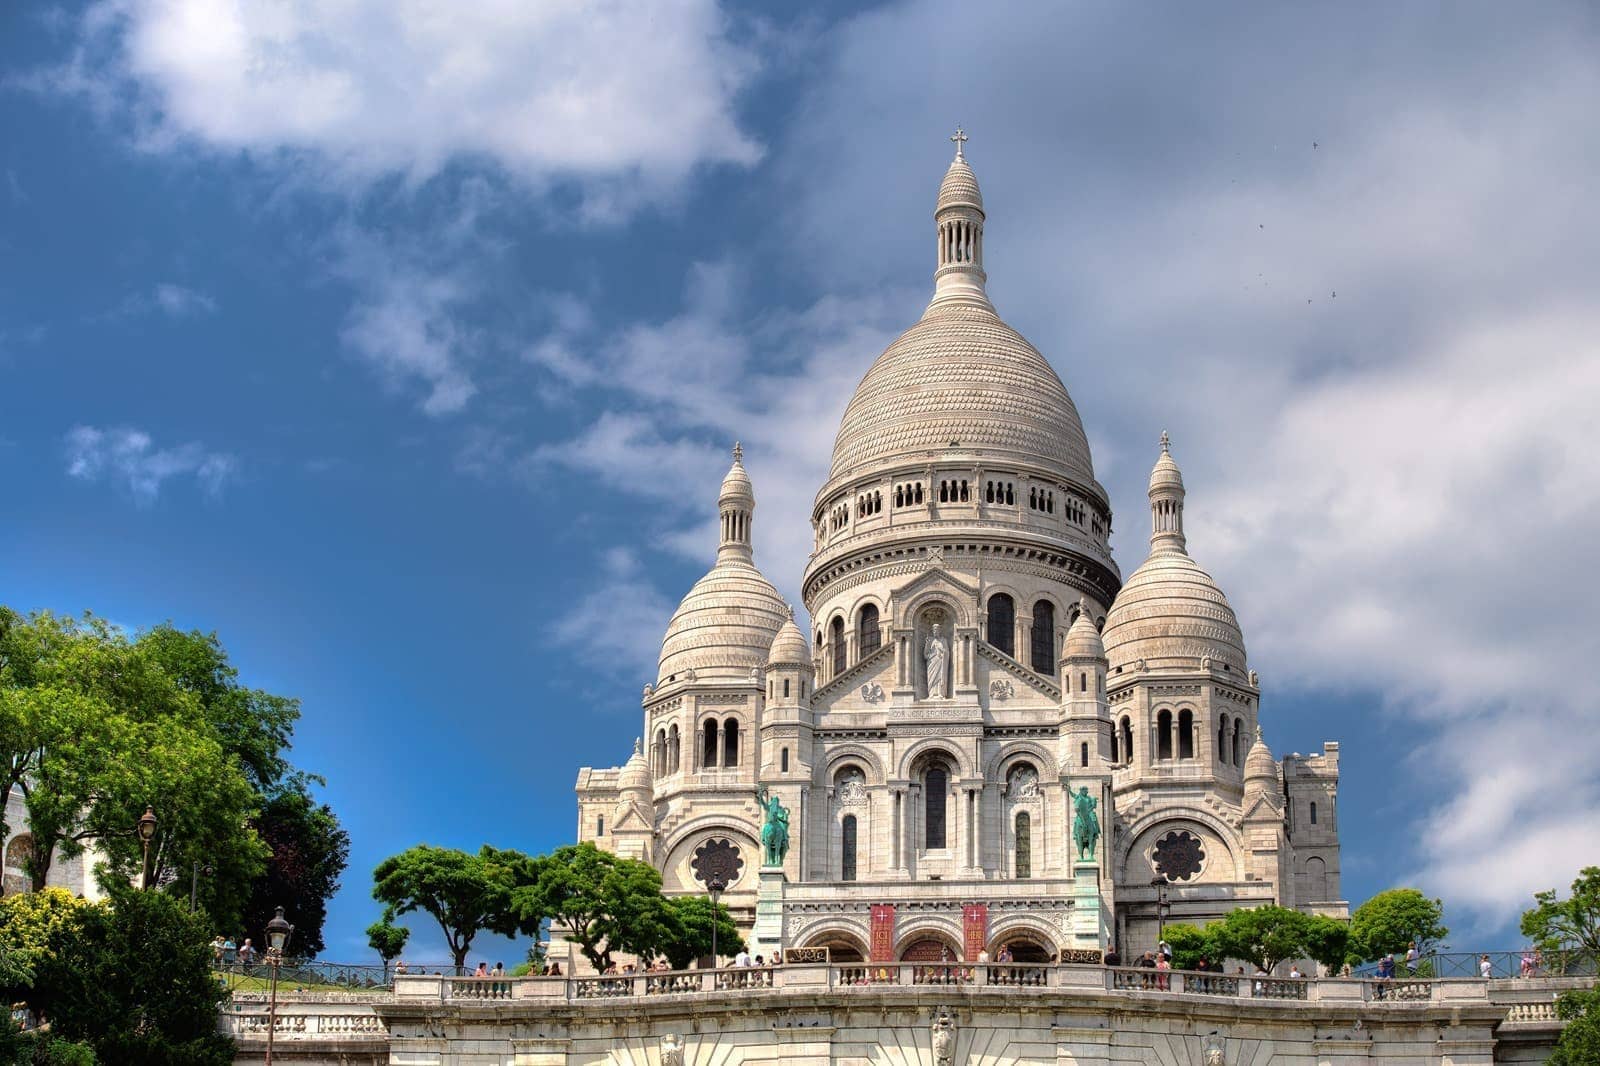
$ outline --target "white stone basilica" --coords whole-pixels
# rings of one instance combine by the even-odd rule
[[[960,140],[938,193],[936,289],[924,315],[871,364],[842,417],[829,476],[813,506],[815,545],[802,580],[810,637],[752,560],[754,493],[738,449],[718,497],[722,535],[715,565],[685,596],[665,633],[656,681],[644,688],[644,740],[623,767],[579,771],[579,839],[656,865],[669,894],[706,893],[706,877],[720,871],[730,882],[723,896],[757,951],[826,945],[835,960],[970,958],[1008,948],[1018,961],[1087,956],[1115,943],[1125,956],[1155,947],[1159,901],[1169,921],[1207,922],[1233,908],[1269,902],[1342,917],[1337,809],[1338,746],[1275,760],[1263,740],[1259,689],[1235,614],[1217,584],[1188,554],[1183,527],[1185,487],[1165,436],[1149,482],[1151,553],[1124,583],[1110,550],[1111,513],[1073,400],[1046,358],[999,318],[985,290],[982,196]],[[790,811],[791,846],[779,874],[762,874],[760,787],[770,788]],[[1103,832],[1084,857],[1073,844],[1074,794],[1087,787]]]

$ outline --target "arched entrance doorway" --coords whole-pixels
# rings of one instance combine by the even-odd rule
[[[824,932],[809,939],[805,946],[828,948],[830,961],[836,963],[857,963],[865,961],[865,949],[859,942],[847,934],[838,932]]]
[[[901,951],[900,960],[904,962],[917,963],[956,961],[960,959],[960,952],[953,944],[936,936],[924,935],[913,938]]]
[[[1055,950],[1044,943],[1038,934],[1027,932],[1008,932],[997,936],[990,952],[991,959],[998,962],[1006,957],[1003,953],[1009,951],[1010,956],[1008,961],[1018,963],[1031,963],[1040,964],[1049,962]]]

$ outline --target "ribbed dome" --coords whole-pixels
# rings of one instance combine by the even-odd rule
[[[1170,455],[1168,434],[1162,433],[1162,453],[1152,470],[1148,486],[1149,492],[1156,493],[1166,490],[1183,490],[1184,486],[1180,469]]]
[[[1263,785],[1277,782],[1277,765],[1264,741],[1262,734],[1258,729],[1256,738],[1246,758],[1244,772],[1246,782],[1258,782]]]
[[[794,621],[792,605],[785,608],[788,615],[772,642],[767,661],[768,666],[792,666],[799,665],[809,668],[812,663],[811,653],[805,636]]]
[[[1156,552],[1129,577],[1111,607],[1102,636],[1110,669],[1132,665],[1142,658],[1150,668],[1174,667],[1195,669],[1206,656],[1228,666],[1244,681],[1246,677],[1246,655],[1242,634],[1234,612],[1214,580],[1186,554],[1180,551]]]
[[[642,749],[642,741],[636,739],[635,749],[632,755],[622,768],[618,780],[620,791],[648,791],[650,787],[649,767]]]
[[[726,504],[736,501],[745,501],[753,506],[754,500],[753,486],[750,478],[742,463],[742,446],[736,441],[733,450],[733,463],[723,481],[719,493],[719,504]]]
[[[924,318],[900,336],[869,368],[845,411],[835,443],[830,479],[858,473],[875,464],[910,460],[957,450],[1046,465],[1085,486],[1095,486],[1088,443],[1076,408],[1056,372],[1033,346],[988,308],[958,304],[931,308]]]
[[[1100,634],[1093,624],[1092,613],[1085,599],[1080,597],[1077,616],[1067,632],[1062,652],[1063,658],[1104,658],[1104,645]]]
[[[963,156],[959,155],[952,161],[941,184],[936,205],[936,213],[950,207],[963,206],[975,208],[982,212],[983,206],[981,192],[974,172]]]
[[[726,555],[684,596],[665,633],[659,665],[658,683],[684,679],[691,668],[698,679],[748,681],[750,669],[764,665],[773,640],[787,617],[787,606],[771,583],[746,559]]]

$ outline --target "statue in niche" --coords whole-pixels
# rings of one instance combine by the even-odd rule
[[[1008,776],[1006,792],[1009,797],[1016,799],[1032,798],[1039,795],[1039,780],[1037,772],[1032,766],[1024,765],[1013,769]]]
[[[660,1051],[660,1060],[661,1066],[684,1066],[684,1046],[682,1037],[676,1034],[667,1034],[661,1038]]]
[[[1088,786],[1082,786],[1077,794],[1073,796],[1074,820],[1073,831],[1080,862],[1093,859],[1095,845],[1102,833],[1096,812],[1097,800],[1089,794]]]
[[[768,867],[782,866],[789,847],[789,812],[782,804],[777,794],[763,786],[757,791],[756,796],[764,811],[764,821],[761,832],[761,838],[764,850],[764,865]]]
[[[941,635],[941,623],[934,621],[931,626],[930,635],[924,640],[923,653],[925,668],[927,699],[948,698],[947,683],[947,673],[949,661],[949,645]]]
[[[955,1050],[956,1029],[954,1020],[946,1009],[940,1008],[934,1020],[932,1026],[931,1043],[934,1063],[938,1066],[951,1066],[954,1060]]]
[[[867,802],[867,788],[864,775],[861,771],[852,769],[846,772],[840,779],[837,791],[838,800],[841,805],[848,806],[860,805]]]

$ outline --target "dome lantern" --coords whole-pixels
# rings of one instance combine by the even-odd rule
[[[1183,530],[1183,508],[1185,493],[1181,472],[1170,454],[1170,436],[1163,430],[1161,437],[1161,454],[1152,470],[1148,488],[1152,518],[1151,553],[1167,551],[1185,552],[1186,542]]]
[[[719,495],[720,529],[719,558],[733,556],[747,560],[752,557],[752,521],[755,502],[752,483],[742,463],[742,445],[736,441],[732,450],[732,465],[722,483]]]
[[[950,139],[956,143],[956,154],[941,184],[936,204],[935,218],[938,236],[935,294],[929,309],[951,303],[975,305],[991,308],[985,289],[986,274],[983,268],[983,230],[985,218],[981,194],[975,174],[964,156],[964,144],[968,136],[959,128]]]

